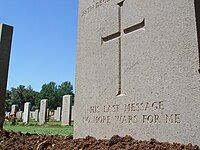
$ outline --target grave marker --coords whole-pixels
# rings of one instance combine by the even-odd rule
[[[65,95],[64,97],[63,95],[62,110],[61,125],[71,125],[71,114],[72,100],[72,96],[70,95]]]
[[[8,72],[10,56],[11,46],[12,41],[13,27],[4,24],[0,24],[0,128],[4,127],[3,126],[3,124],[5,117],[5,99],[7,83]]]
[[[47,120],[47,102],[48,100],[47,99],[43,99],[42,101],[41,99],[40,106],[39,120],[39,124],[42,124],[40,125],[44,124]]]
[[[61,121],[61,107],[57,107],[57,109],[55,111],[54,115],[54,119],[57,121]]]
[[[200,24],[200,3],[196,0],[166,0],[151,1],[131,0],[108,0],[104,1],[98,0],[79,0],[79,7],[78,46],[76,83],[75,112],[74,116],[75,122],[74,126],[75,128],[74,137],[85,137],[89,135],[98,138],[109,138],[117,134],[121,136],[131,135],[135,138],[143,140],[153,138],[162,141],[185,143],[191,143],[200,145],[200,130],[199,126],[200,122],[200,92],[199,53],[198,40]]]
[[[39,122],[39,110],[37,108],[35,111],[35,121]]]
[[[27,124],[29,123],[30,111],[30,102],[26,102],[24,105],[24,112],[23,121],[26,125]]]
[[[11,108],[11,115],[16,115],[18,107],[17,105],[12,105]]]

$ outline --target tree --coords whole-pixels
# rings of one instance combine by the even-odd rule
[[[59,106],[63,105],[62,104],[62,97],[65,95],[72,95],[74,101],[73,84],[72,86],[71,82],[65,81],[67,82],[60,83],[62,84],[58,86],[58,94],[59,98],[61,101],[60,100],[60,105]]]
[[[60,85],[57,86],[55,82],[51,82],[47,84],[45,84],[43,85],[41,90],[39,94],[36,97],[36,105],[39,109],[40,103],[40,101],[43,99],[48,99],[48,107],[51,109],[55,109],[60,106],[62,105],[62,98],[63,96],[68,94],[74,96],[73,91],[73,87],[71,83],[67,81],[65,82],[64,82]]]
[[[28,86],[27,88],[23,85],[21,85],[16,88],[11,88],[11,91],[7,91],[6,98],[6,110],[10,110],[10,108],[12,104],[16,104],[18,105],[20,110],[23,110],[24,108],[25,101],[26,102],[31,102],[31,106],[34,106],[35,104],[35,98],[38,93],[39,92],[34,91],[31,86]]]
[[[45,84],[43,85],[41,90],[40,92],[37,96],[37,100],[36,101],[37,106],[39,107],[40,103],[41,100],[44,99],[48,99],[48,107],[51,109],[57,108],[55,107],[58,105],[57,86],[55,82],[51,82],[47,84]]]

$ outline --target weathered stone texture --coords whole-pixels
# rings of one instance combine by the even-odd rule
[[[72,100],[72,96],[70,95],[65,95],[64,97],[63,95],[62,110],[61,125],[71,125],[71,114]]]
[[[47,102],[48,100],[47,99],[43,99],[42,101],[41,99],[40,106],[39,120],[39,124],[44,124],[47,120],[47,104],[48,106]]]
[[[163,141],[200,144],[200,108],[200,93],[199,54],[197,33],[197,26],[199,26],[199,13],[200,9],[196,9],[196,13],[197,17],[195,17],[195,8],[194,1],[199,7],[199,2],[192,0],[147,0],[143,1],[139,0],[108,0],[104,1],[96,0],[79,0],[79,7],[78,48],[77,63],[75,109],[75,137],[94,136],[98,138],[109,138],[117,134],[121,136],[130,135],[137,139],[147,139],[154,138]]]

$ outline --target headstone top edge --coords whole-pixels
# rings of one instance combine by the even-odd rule
[[[2,23],[0,23],[0,26],[2,26],[2,28],[9,28],[13,29],[14,27],[10,25]]]
[[[63,98],[71,98],[73,96],[71,95],[64,95]]]

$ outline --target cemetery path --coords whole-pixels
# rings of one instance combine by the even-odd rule
[[[92,137],[87,137],[83,139],[75,139],[74,141],[72,136],[65,137],[63,136],[45,136],[26,134],[10,132],[0,130],[0,150],[20,150],[18,149],[27,150],[81,150],[200,150],[199,146],[194,146],[191,144],[185,145],[176,143],[172,144],[165,142],[159,142],[153,139],[149,141],[140,141],[136,140],[129,136],[121,137],[117,136],[113,136],[110,140],[98,140]]]

